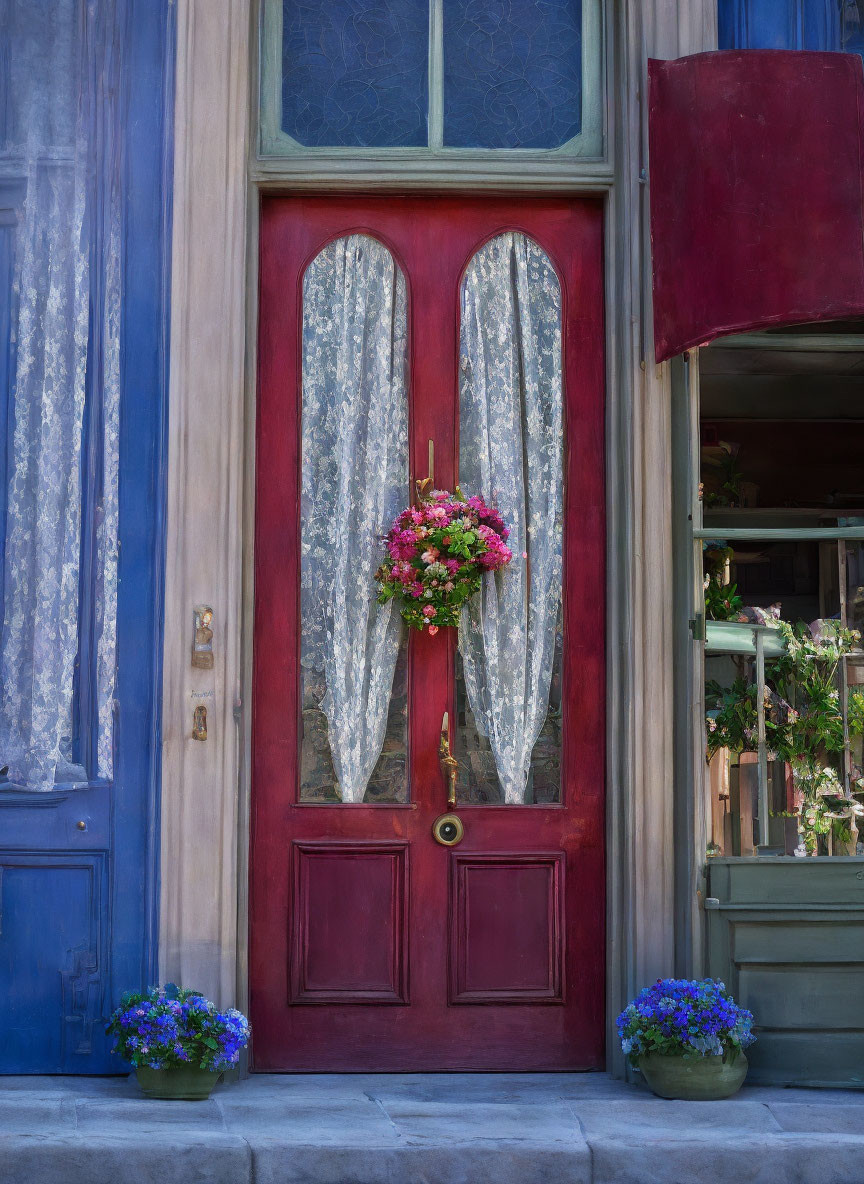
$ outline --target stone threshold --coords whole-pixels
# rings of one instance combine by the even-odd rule
[[[133,1078],[0,1077],[0,1184],[296,1184],[695,1184],[862,1184],[864,1180],[864,1092],[747,1087],[734,1099],[715,1103],[667,1102],[643,1089],[594,1074],[257,1075],[218,1087],[208,1102],[163,1102],[144,1099]]]

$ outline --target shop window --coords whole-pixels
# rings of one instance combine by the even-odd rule
[[[835,51],[864,54],[864,0],[718,0],[718,45],[720,49],[777,49]]]
[[[696,532],[704,580],[706,745],[710,835],[709,854],[729,856],[775,855],[832,856],[864,854],[864,650],[860,633],[864,618],[864,470],[864,419],[860,404],[860,373],[864,363],[864,327],[855,324],[729,337],[700,352],[701,424],[701,526]]]
[[[578,157],[602,154],[602,0],[333,0],[264,0],[262,36],[261,148],[264,155],[286,156],[302,152],[377,150],[387,152],[561,151]]]

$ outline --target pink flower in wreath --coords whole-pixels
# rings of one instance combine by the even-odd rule
[[[506,565],[512,558],[512,552],[499,540],[491,544],[486,552],[478,557],[477,563],[488,570],[496,570]]]
[[[436,561],[440,554],[439,550],[434,547],[431,547],[422,553],[421,557],[422,561],[428,565],[430,565]]]
[[[422,583],[418,582],[414,582],[411,588],[411,593],[414,598],[418,598],[422,597],[424,593],[424,589]]]
[[[431,618],[437,615],[437,611],[436,608],[430,605],[426,605],[423,609],[422,612],[425,617]]]
[[[414,556],[416,545],[416,538],[413,530],[401,530],[393,534],[389,541],[389,550],[391,557],[395,560],[407,560]]]

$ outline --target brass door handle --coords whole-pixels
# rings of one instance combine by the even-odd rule
[[[459,765],[451,750],[449,731],[449,716],[446,711],[443,716],[439,747],[439,764],[448,782],[448,788],[447,805],[454,808],[457,804],[456,785]]]

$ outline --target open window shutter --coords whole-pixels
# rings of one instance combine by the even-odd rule
[[[655,350],[658,362],[729,332],[864,315],[864,196],[862,190],[864,75],[860,57],[837,53],[789,51],[723,51],[649,63],[649,130]]]

